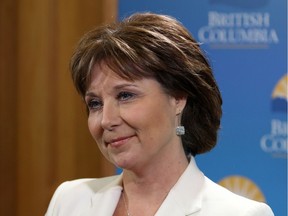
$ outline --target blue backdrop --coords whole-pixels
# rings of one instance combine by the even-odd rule
[[[197,40],[203,43],[202,48],[206,51],[211,63],[224,100],[223,109],[222,127],[219,136],[217,147],[208,154],[196,156],[197,163],[207,176],[235,192],[253,199],[265,201],[270,205],[277,216],[287,216],[287,210],[287,78],[287,1],[283,0],[189,0],[119,0],[119,20],[135,12],[141,12],[148,11],[172,15],[183,23]]]

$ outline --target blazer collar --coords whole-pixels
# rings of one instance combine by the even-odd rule
[[[203,187],[204,183],[204,175],[198,168],[193,157],[191,157],[190,163],[175,185],[171,189],[166,198],[154,216],[178,215],[181,216],[187,216],[199,211],[201,209],[202,195],[201,191]],[[96,193],[93,197],[91,201],[91,208],[86,212],[82,215],[91,216],[96,214],[99,215],[113,215],[113,211],[114,212],[120,198],[122,189],[122,174],[116,178],[109,184]]]
[[[122,189],[122,174],[118,176],[112,181],[94,194],[94,195],[91,199],[91,205],[89,209],[81,214],[84,216],[92,216],[99,215],[104,216],[113,215],[114,212],[116,208],[121,195]]]
[[[168,195],[158,210],[155,216],[173,215],[186,216],[191,215],[197,212],[201,209],[202,197],[202,191],[204,184],[204,177],[203,173],[199,170],[193,157],[191,157],[190,163],[184,172],[174,186],[173,186]]]

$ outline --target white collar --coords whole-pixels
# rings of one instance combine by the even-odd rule
[[[186,169],[172,188],[168,194],[166,198],[154,216],[181,215],[190,215],[201,210],[202,195],[201,191],[203,187],[204,181],[204,177],[203,173],[199,170],[193,157],[192,156],[190,162]],[[91,215],[102,215],[113,215],[118,203],[119,199],[121,195],[122,187],[122,180],[123,176],[121,174],[114,180],[109,184],[104,187],[93,196],[91,202],[91,208],[86,212],[82,215],[88,216]]]
[[[203,173],[199,170],[193,157],[191,157],[190,163],[186,169],[172,188],[169,193],[167,197],[164,201],[155,215],[155,216],[172,215],[190,215],[197,212],[201,209],[202,197],[202,193],[201,193],[204,183],[204,177]]]

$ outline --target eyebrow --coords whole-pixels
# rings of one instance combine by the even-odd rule
[[[123,83],[125,84],[116,85],[114,88],[117,90],[127,87],[137,87],[137,85],[129,83],[130,84],[127,83]]]
[[[113,89],[113,90],[117,90],[122,89],[126,87],[137,87],[137,86],[136,84],[128,83],[123,83],[125,84],[120,84],[115,86]],[[94,94],[92,91],[88,91],[85,93],[85,97],[88,96],[92,96],[90,97],[95,96],[95,92]]]

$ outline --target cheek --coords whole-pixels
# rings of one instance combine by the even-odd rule
[[[121,117],[126,124],[133,128],[138,129],[142,129],[147,123],[150,119],[151,119],[149,115],[147,115],[146,110],[141,107],[137,106],[137,108],[135,105],[135,107],[127,109],[122,109],[121,112]]]
[[[88,117],[88,128],[91,134],[99,149],[106,158],[109,159],[108,156],[107,151],[102,142],[102,137],[103,131],[97,118],[94,118]]]
[[[88,119],[88,128],[90,132],[90,134],[91,134],[95,141],[99,141],[100,138],[101,140],[100,129],[101,131],[100,124],[97,122],[99,121],[95,118],[92,117],[94,116],[89,116]]]
[[[123,119],[127,124],[133,128],[134,128],[139,131],[141,135],[144,133],[146,138],[152,141],[155,137],[154,136],[159,133],[162,133],[164,129],[165,132],[175,125],[174,120],[170,113],[166,111],[167,107],[151,106],[143,106],[139,107],[139,106],[134,109],[132,110],[133,109],[126,110],[121,113]]]

